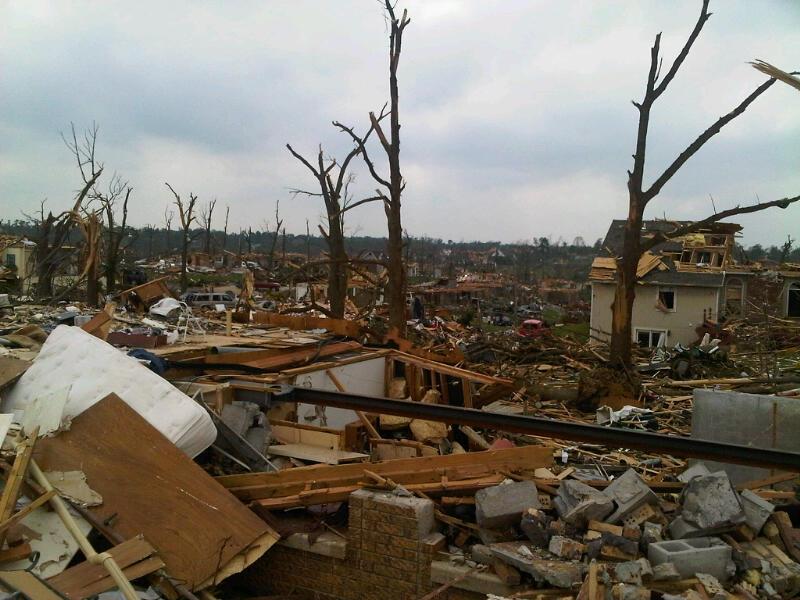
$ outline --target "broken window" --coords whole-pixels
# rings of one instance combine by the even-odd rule
[[[684,250],[681,255],[680,262],[686,263],[690,263],[691,261],[692,254],[691,250]]]
[[[5,257],[5,265],[8,267],[15,267],[16,265],[16,255],[15,255],[11,253],[7,253]]]
[[[711,252],[697,252],[697,265],[702,264],[707,265],[711,264]]]
[[[789,286],[788,292],[787,315],[789,317],[800,317],[800,284],[794,283]]]
[[[659,288],[658,295],[658,307],[667,311],[675,311],[675,306],[676,294],[674,288]]]
[[[740,316],[743,311],[743,284],[741,279],[734,278],[727,281],[725,288],[725,312],[726,316]]]
[[[636,329],[636,336],[637,342],[640,347],[649,348],[657,347],[666,343],[666,332],[662,330],[650,330]]]

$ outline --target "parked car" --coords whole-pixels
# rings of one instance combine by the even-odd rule
[[[549,333],[549,331],[544,322],[538,319],[527,319],[522,323],[518,329],[517,334],[522,337],[529,338],[537,338],[545,335]]]
[[[181,299],[188,305],[192,307],[214,307],[221,304],[227,308],[231,308],[235,307],[237,300],[234,294],[230,292],[194,292],[185,294]]]

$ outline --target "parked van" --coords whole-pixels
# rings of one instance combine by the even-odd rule
[[[183,299],[190,307],[214,307],[221,304],[227,308],[231,308],[235,307],[237,300],[235,296],[230,292],[214,292],[210,293],[202,292],[193,292],[185,295]]]

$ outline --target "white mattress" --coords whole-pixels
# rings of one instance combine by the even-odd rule
[[[70,385],[63,416],[75,417],[110,393],[115,393],[179,448],[192,458],[215,442],[217,432],[208,414],[198,403],[137,361],[96,337],[77,327],[60,325],[50,334],[33,363],[12,389],[5,393],[2,405],[3,412],[10,412],[15,409],[23,409],[36,398],[51,394]]]

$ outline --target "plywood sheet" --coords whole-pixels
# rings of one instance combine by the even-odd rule
[[[40,440],[36,447],[35,456],[43,470],[82,470],[86,475],[87,483],[103,497],[103,505],[89,509],[100,522],[111,518],[112,528],[125,539],[143,534],[167,565],[167,572],[193,589],[266,535],[274,544],[278,536],[262,521],[118,397],[111,394],[75,418],[70,429],[55,437]]]
[[[369,455],[359,453],[321,447],[303,443],[294,443],[290,444],[271,445],[266,452],[270,455],[283,456],[311,462],[335,465],[342,463],[364,461],[369,459]]]

